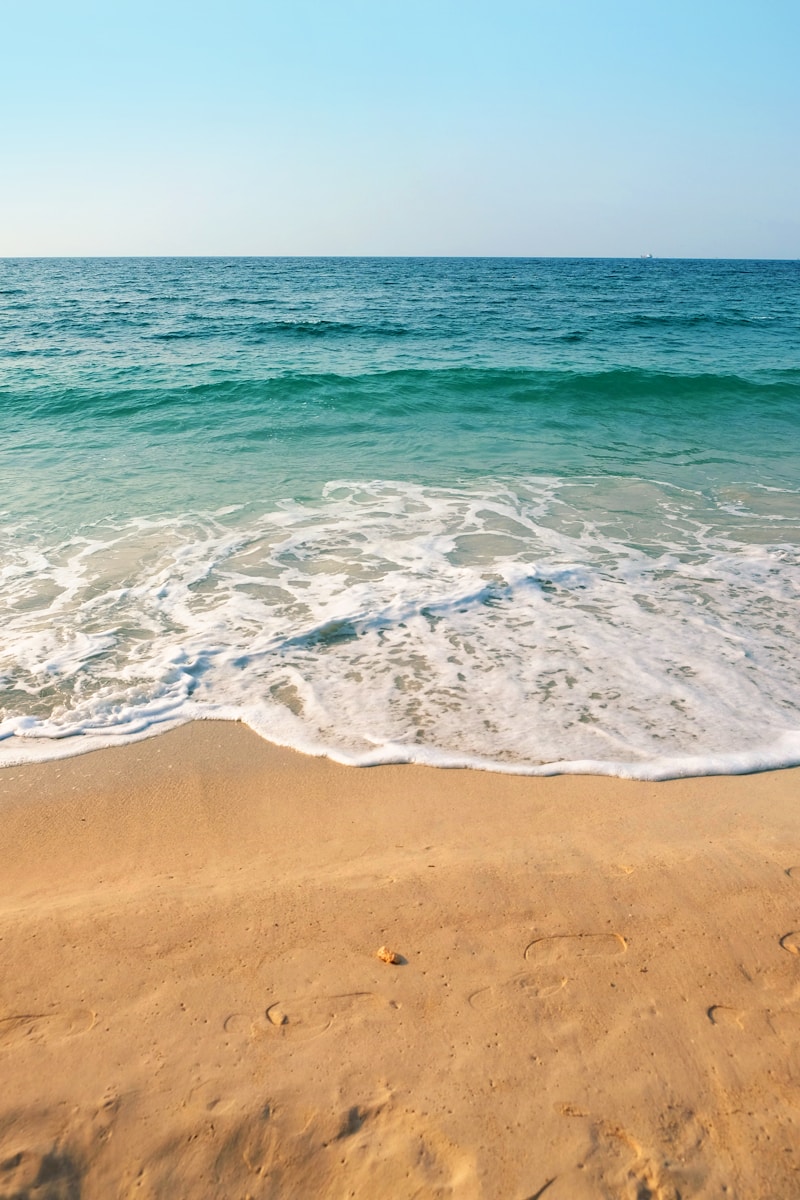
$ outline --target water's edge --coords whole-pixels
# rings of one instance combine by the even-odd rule
[[[268,735],[239,715],[214,712],[166,722],[131,735],[72,735],[62,738],[29,738],[17,743],[14,752],[0,756],[0,782],[3,770],[56,761],[155,739],[175,729],[195,722],[218,721],[243,724],[265,742],[309,757],[326,758],[342,766],[361,769],[385,766],[422,766],[444,770],[469,770],[531,778],[546,778],[565,775],[610,777],[641,782],[664,782],[677,779],[744,775],[800,768],[800,730],[787,733],[770,746],[743,753],[726,753],[703,756],[673,756],[642,763],[608,762],[589,760],[554,762],[537,766],[502,763],[467,755],[454,755],[429,749],[391,745],[369,754],[350,755],[311,742],[296,744]]]

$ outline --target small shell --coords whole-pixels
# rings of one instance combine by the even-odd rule
[[[401,955],[385,946],[381,946],[376,952],[376,956],[382,961],[389,964],[399,964],[402,960]]]

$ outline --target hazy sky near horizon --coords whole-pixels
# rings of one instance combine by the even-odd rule
[[[800,257],[800,3],[796,0],[376,0],[192,0],[103,0],[0,0],[4,48],[0,88],[0,255],[167,254],[397,254]]]

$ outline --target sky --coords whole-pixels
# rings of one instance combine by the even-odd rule
[[[799,258],[800,254],[800,3],[796,0],[310,0],[159,0],[0,0],[3,57],[0,90],[0,255],[509,255]]]

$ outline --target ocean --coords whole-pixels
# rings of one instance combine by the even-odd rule
[[[240,720],[273,742],[355,765],[414,762],[535,774],[591,772],[650,779],[800,765],[800,263],[789,261],[450,259],[0,259],[0,766],[47,759],[142,738],[192,719]]]

